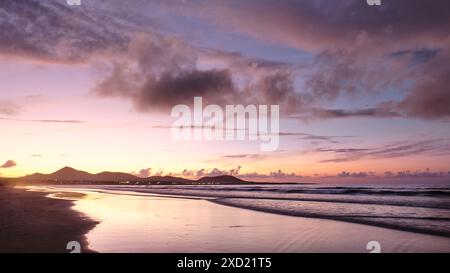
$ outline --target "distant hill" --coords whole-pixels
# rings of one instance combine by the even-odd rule
[[[203,183],[226,184],[237,184],[250,183],[248,182],[230,175],[222,175],[220,176],[208,177],[204,177],[197,180],[197,182]]]
[[[45,174],[37,173],[20,178],[22,180],[37,180],[41,181],[48,180],[71,181],[124,181],[131,180],[133,181],[142,179],[141,178],[127,173],[115,172],[104,172],[96,174],[92,174],[87,172],[74,169],[70,167],[65,167],[55,172],[50,174]]]
[[[146,184],[222,184],[238,184],[251,183],[232,176],[226,175],[211,177],[204,177],[197,180],[191,180],[179,177],[167,176],[153,176],[146,178],[141,178],[128,173],[118,172],[102,172],[97,174],[93,174],[75,169],[70,167],[65,167],[55,172],[50,174],[37,173],[18,178],[19,181],[42,182],[49,182],[53,181],[64,182],[91,183],[102,182],[112,182],[116,183],[123,182]]]
[[[119,172],[100,172],[102,173],[95,174],[95,180],[102,181],[131,181],[140,180],[142,179],[138,177],[131,174]]]
[[[150,177],[142,179],[145,181],[154,182],[169,182],[186,183],[190,183],[193,181],[188,179],[178,177],[168,176],[152,176]]]

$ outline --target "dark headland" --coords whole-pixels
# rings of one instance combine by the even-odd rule
[[[254,185],[261,184],[266,185],[272,183],[267,183],[246,181],[230,175],[210,176],[194,180],[179,177],[169,176],[151,176],[146,178],[142,178],[128,173],[118,172],[103,172],[94,174],[69,167],[65,167],[53,173],[47,174],[37,173],[17,178],[9,179],[9,182],[23,184],[88,184],[99,184],[97,185],[106,184],[147,185]],[[275,183],[278,184],[299,184],[297,183]]]

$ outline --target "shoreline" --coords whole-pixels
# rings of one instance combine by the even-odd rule
[[[275,238],[272,233],[279,230],[273,222],[286,221],[281,227],[288,230],[285,232],[289,238],[283,240],[289,242],[274,251],[297,251],[294,245],[299,243],[300,251],[338,252],[357,251],[354,247],[363,244],[366,237],[375,234],[389,240],[397,237],[389,234],[398,234],[407,247],[418,247],[419,251],[429,252],[434,250],[413,245],[416,239],[426,242],[431,241],[440,246],[434,249],[446,252],[450,251],[441,245],[441,240],[450,240],[447,236],[414,231],[407,229],[401,229],[375,223],[360,222],[351,220],[290,214],[224,203],[220,199],[194,198],[190,196],[150,194],[133,194],[133,190],[126,193],[116,193],[95,189],[86,189],[94,194],[100,194],[102,198],[84,198],[91,195],[83,189],[61,188],[39,189],[0,187],[0,229],[2,233],[0,239],[0,252],[51,253],[58,252],[67,253],[66,244],[70,241],[79,241],[82,246],[82,252],[157,252],[190,251],[191,247],[179,249],[178,233],[196,229],[196,224],[188,222],[198,218],[206,208],[221,216],[216,219],[229,219],[221,226],[201,227],[204,231],[190,238],[193,245],[209,242],[201,239],[206,234],[222,231],[217,234],[218,238],[235,234],[230,228],[242,233],[246,229],[254,229],[245,236],[253,236],[259,232],[270,232],[266,239]],[[143,229],[119,230],[123,228],[128,228],[129,224],[122,226],[123,218],[115,219],[116,215],[108,213],[115,207],[130,211],[127,215],[142,214],[142,217],[134,219],[136,227],[143,227],[147,224],[157,225],[151,229]],[[333,233],[345,231],[339,240],[343,242],[343,248],[328,249],[319,243],[318,248],[304,249],[303,245],[316,244],[328,236],[334,241]],[[114,245],[115,239],[118,233],[125,233],[131,235],[125,239],[131,241],[121,246]],[[151,206],[159,212],[155,214],[148,210],[136,211],[134,206],[129,207],[130,201],[141,202],[142,209]],[[234,242],[234,250],[241,250],[240,242],[246,237],[237,240],[233,237],[223,241],[219,240],[219,244]],[[344,237],[348,230],[359,233],[354,242],[349,244]],[[158,224],[164,214],[164,221],[175,221],[169,227],[178,231],[167,234],[167,225]],[[141,240],[146,237],[155,238],[151,243],[151,251]],[[302,242],[298,241],[304,236],[309,237],[313,229],[316,239]],[[273,242],[259,243],[259,234],[254,243],[271,249]],[[185,204],[167,212],[167,204]],[[203,215],[204,224],[211,224],[210,216]],[[206,252],[212,245],[204,245],[198,249]],[[390,245],[390,251],[397,252],[396,247],[404,247],[400,245]],[[259,250],[259,248],[242,249],[242,252]],[[166,249],[167,242],[172,243],[172,248]],[[95,211],[90,210],[93,204],[97,207]],[[183,221],[179,222],[180,217],[188,217]],[[95,251],[90,250],[88,240]],[[295,238],[291,245],[289,237]],[[269,230],[266,225],[275,225]],[[210,251],[221,251],[220,247]],[[149,217],[156,221],[147,222]],[[330,221],[326,226],[323,221]],[[111,220],[117,220],[114,225]],[[184,215],[189,212],[191,216]],[[9,227],[4,225],[9,222]],[[150,232],[151,237],[145,232]],[[163,230],[160,234],[157,230]],[[21,242],[27,242],[26,246]]]
[[[95,252],[89,248],[86,234],[96,226],[99,222],[89,218],[85,215],[73,209],[74,201],[70,200],[56,199],[47,197],[48,193],[44,192],[30,191],[26,189],[0,185],[0,228],[1,232],[0,243],[0,253],[70,253],[66,248],[68,241],[78,241],[81,245],[81,252]]]
[[[386,228],[399,231],[410,232],[417,234],[427,235],[450,238],[450,233],[445,231],[435,231],[414,227],[406,227],[393,223],[385,223],[376,221],[377,218],[370,219],[364,218],[359,219],[355,216],[342,217],[334,216],[336,217],[331,216],[294,212],[289,213],[283,210],[279,210],[275,208],[269,208],[247,205],[243,205],[227,202],[228,199],[237,199],[280,200],[312,201],[327,202],[327,201],[305,198],[301,200],[289,198],[273,198],[256,197],[252,198],[238,197],[220,197],[212,194],[198,195],[191,193],[178,194],[174,193],[146,190],[133,189],[133,190],[128,189],[120,190],[127,193],[112,193],[107,191],[114,191],[117,189],[91,189],[98,192],[113,194],[122,194],[129,195],[135,193],[152,194],[158,196],[170,198],[202,199],[219,205],[259,212],[270,213],[272,214],[296,217],[303,217],[313,219],[319,219],[336,221],[349,223],[360,224],[368,226]],[[362,202],[357,202],[363,204],[372,204],[369,202],[366,203]],[[342,201],[337,201],[337,203],[347,203]],[[401,205],[393,205],[396,206],[403,206]]]
[[[335,217],[331,216],[313,215],[315,216],[295,212],[291,213],[287,213],[281,210],[265,208],[253,206],[248,206],[228,203],[223,201],[222,199],[226,200],[228,198],[219,198],[217,199],[209,199],[208,201],[216,204],[225,206],[253,211],[269,213],[277,215],[280,215],[296,217],[301,217],[313,219],[317,219],[330,220],[334,221],[365,225],[367,226],[384,228],[406,232],[409,232],[417,234],[435,236],[447,238],[450,238],[450,234],[445,232],[436,232],[425,230],[418,228],[406,228],[393,224],[384,223],[380,223],[375,221],[365,220],[361,220],[355,217]]]
[[[309,253],[322,252],[365,252],[367,241],[375,240],[381,243],[385,252],[449,252],[450,238],[410,232],[364,224],[326,219],[278,214],[218,204],[208,199],[198,199],[152,195],[119,194],[108,192],[94,191],[92,198],[79,199],[76,209],[100,220],[101,224],[88,234],[88,238],[94,249],[100,252],[129,252],[134,253],[143,252],[147,253],[160,252],[164,253],[183,252],[235,252],[239,253],[256,252],[260,253],[279,252],[305,252]],[[117,244],[118,234],[128,234],[124,237],[120,237],[120,244]]]

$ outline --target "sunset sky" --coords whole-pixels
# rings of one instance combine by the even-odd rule
[[[250,180],[277,181],[299,181],[354,178],[362,181],[373,178],[391,180],[399,177],[427,181],[450,180],[450,0],[421,1],[417,0],[385,0],[380,7],[368,6],[365,0],[310,0],[206,1],[82,0],[81,6],[68,6],[64,0],[1,0],[0,8],[0,177],[20,176],[36,172],[50,173],[66,165],[94,173],[106,170],[130,172],[143,176],[161,174],[195,177],[207,175],[232,174]],[[281,105],[280,148],[273,152],[261,152],[258,141],[174,141],[169,130],[174,120],[169,113],[176,104],[192,104],[194,96],[202,96],[205,104]]]

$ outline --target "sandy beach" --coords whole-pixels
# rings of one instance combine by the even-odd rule
[[[70,208],[74,205],[73,201],[67,200],[47,198],[47,192],[33,192],[7,186],[0,186],[0,253],[21,253],[25,252],[40,253],[67,253],[66,246],[69,241],[77,241],[81,243],[81,252],[91,252],[87,244],[85,234],[95,226],[97,222],[90,219],[81,213]],[[80,195],[74,195],[80,197]]]
[[[336,252],[367,253],[367,242],[376,241],[380,243],[382,252],[450,252],[450,238],[403,231],[339,221],[282,215],[228,206],[215,203],[213,199],[162,195],[147,193],[76,188],[34,187],[22,188],[0,187],[0,252],[69,252],[66,248],[68,241],[79,241],[82,246],[82,252],[123,252],[168,253],[172,252],[201,253],[215,252],[220,253],[234,252],[239,253],[269,253],[274,252],[305,253]]]
[[[60,188],[53,188],[55,198],[65,198],[60,192],[69,192],[82,193],[86,197],[77,199],[73,209],[100,222],[85,235],[91,249],[100,252],[197,252],[203,253],[212,252],[236,252],[241,253],[252,252],[265,253],[274,252],[289,253],[346,252],[368,253],[366,246],[369,241],[377,241],[381,244],[382,252],[450,252],[450,238],[396,230],[372,226],[338,221],[281,215],[215,204],[210,199],[174,196],[170,197],[153,194],[147,194],[128,191],[109,191]]]

